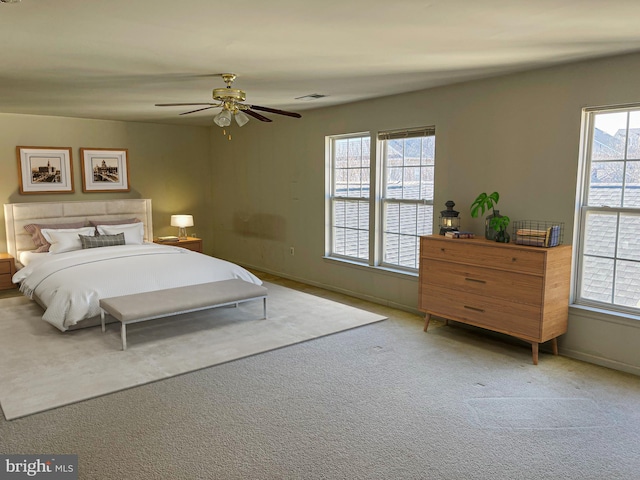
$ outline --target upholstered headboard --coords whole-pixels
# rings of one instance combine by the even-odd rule
[[[88,226],[88,220],[103,220],[107,221],[120,219],[137,218],[143,222],[145,227],[145,241],[152,241],[153,237],[151,199],[123,199],[121,200],[92,201],[50,202],[39,202],[4,204],[4,210],[8,252],[18,261],[21,252],[35,249],[31,236],[24,230],[24,226],[33,223],[51,224],[56,223],[68,223],[76,221],[86,221]]]

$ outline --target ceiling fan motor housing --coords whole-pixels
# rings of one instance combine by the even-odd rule
[[[235,101],[243,101],[246,99],[246,95],[244,91],[238,89],[226,88],[217,88],[213,90],[212,95],[215,100],[222,101],[234,100]]]

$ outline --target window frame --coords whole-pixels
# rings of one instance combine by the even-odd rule
[[[433,210],[434,200],[413,199],[383,198],[386,190],[386,161],[383,150],[381,136],[388,135],[396,135],[400,138],[408,132],[415,137],[419,136],[414,133],[429,131],[435,138],[435,126],[408,129],[397,131],[375,132],[358,132],[325,136],[326,168],[325,181],[325,258],[349,263],[360,266],[377,268],[387,271],[416,276],[419,270],[419,236],[433,233],[436,212]],[[426,205],[432,205],[431,222],[428,226],[428,233],[418,234],[416,253],[418,257],[415,268],[408,267],[392,263],[384,262],[385,234],[385,220],[384,215],[386,202],[421,206]],[[370,149],[369,162],[370,173],[369,188],[369,197],[344,197],[334,195],[335,189],[335,142],[338,140],[368,136]],[[367,259],[340,254],[335,252],[335,210],[334,206],[336,200],[352,201],[369,201],[369,246]],[[432,166],[428,166],[433,169],[433,188],[435,197],[435,152]]]
[[[435,189],[435,145],[434,149],[433,165],[426,164],[423,166],[433,169],[433,194],[431,199],[421,199],[391,198],[386,196],[387,190],[387,171],[390,167],[388,163],[387,149],[383,146],[383,142],[404,139],[433,137],[435,143],[435,126],[424,127],[397,131],[379,132],[377,136],[377,142],[379,154],[379,163],[381,172],[379,212],[379,223],[380,227],[377,242],[379,265],[383,267],[410,272],[419,272],[419,248],[420,236],[433,234],[434,226],[433,221],[435,217],[434,205]],[[429,231],[419,234],[418,221],[420,216],[416,214],[416,235],[402,234],[406,236],[416,236],[416,268],[385,261],[384,251],[387,245],[387,233],[385,213],[389,204],[398,204],[400,209],[402,205],[412,205],[417,209],[421,206],[431,206],[431,221]],[[418,164],[419,169],[424,165]],[[403,160],[406,158],[403,152]]]
[[[371,136],[370,132],[356,132],[356,133],[327,136],[326,143],[327,161],[326,159],[327,173],[325,176],[327,181],[325,189],[327,198],[325,209],[325,256],[329,258],[342,260],[359,264],[369,264],[371,256],[371,242],[370,238],[371,234],[372,217],[371,212],[371,196],[375,189],[371,185],[371,171],[369,181],[369,197],[358,197],[340,196],[334,195],[335,189],[335,144],[337,140],[346,140],[354,138],[368,138],[370,146],[369,159],[369,169],[373,169],[371,141]],[[336,200],[347,202],[361,202],[366,201],[369,207],[368,232],[368,254],[366,259],[342,254],[335,252],[335,209],[334,207]]]
[[[620,225],[620,216],[626,214],[640,215],[640,207],[624,207],[621,200],[621,206],[589,205],[589,197],[593,158],[593,148],[595,133],[595,119],[598,114],[619,113],[628,113],[623,158],[610,161],[624,162],[621,188],[623,197],[626,183],[625,177],[626,169],[629,161],[639,161],[640,159],[628,160],[628,146],[630,125],[629,120],[630,112],[640,112],[640,104],[633,104],[587,108],[583,109],[583,115],[580,148],[580,161],[578,173],[578,194],[576,204],[574,243],[577,247],[577,251],[574,257],[574,269],[572,299],[572,303],[576,306],[586,307],[614,314],[621,314],[628,317],[640,318],[640,307],[630,307],[616,303],[616,269],[618,260],[629,261],[630,259],[618,256],[618,252]],[[611,296],[611,302],[605,302],[583,297],[583,277],[585,269],[585,257],[598,257],[612,260],[614,264]],[[586,252],[587,244],[587,216],[594,213],[616,214],[616,240],[612,254],[597,255]],[[608,160],[598,160],[603,163]],[[639,263],[640,260],[631,260]]]

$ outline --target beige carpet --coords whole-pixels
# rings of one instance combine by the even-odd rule
[[[264,282],[269,291],[268,320],[262,320],[262,301],[248,302],[236,308],[222,308],[131,325],[127,329],[127,351],[121,351],[120,323],[109,324],[104,334],[96,327],[63,333],[41,320],[42,309],[24,296],[0,300],[0,402],[5,418],[9,420],[166,378],[383,320],[383,316],[273,284]]]

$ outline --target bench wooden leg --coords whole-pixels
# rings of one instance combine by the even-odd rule
[[[124,323],[122,323],[121,328],[122,351],[126,350],[126,324]]]
[[[538,359],[539,343],[535,342],[532,342],[532,357],[533,363],[534,365],[538,365]]]
[[[266,296],[263,300],[263,312],[264,316],[263,319],[267,319],[267,301]]]

